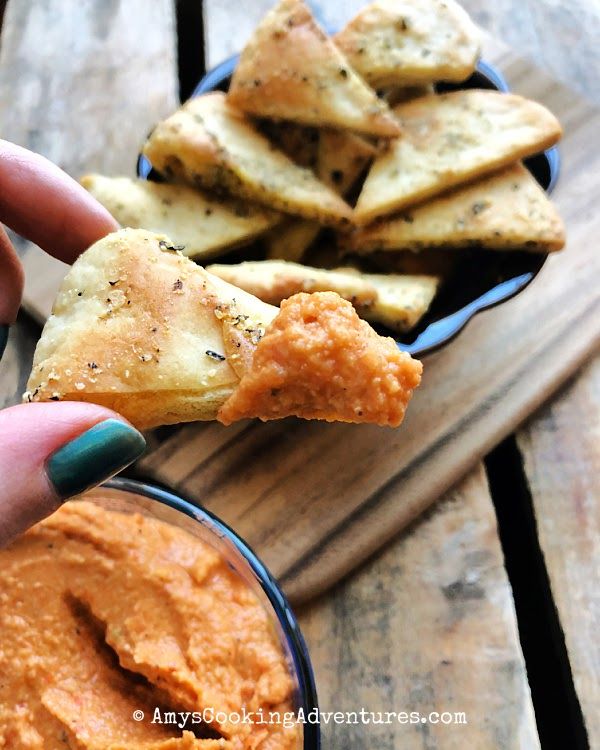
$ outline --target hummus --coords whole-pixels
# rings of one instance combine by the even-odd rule
[[[84,501],[67,504],[0,554],[0,748],[62,750],[69,748],[111,749],[298,750],[301,734],[299,727],[287,728],[281,723],[243,724],[230,717],[237,712],[292,712],[293,681],[282,649],[267,614],[256,596],[218,553],[186,532],[156,520],[106,510]],[[206,709],[227,714],[230,718],[210,719],[209,724],[199,724],[192,716],[180,726],[152,721],[166,712],[201,712]],[[135,711],[143,712],[144,720],[134,720]]]
[[[256,347],[249,370],[243,376],[238,387],[219,410],[218,420],[227,425],[239,419],[255,417],[266,420],[290,416],[331,421],[368,422],[396,427],[401,423],[413,390],[420,384],[422,364],[399,350],[393,339],[379,336],[367,323],[359,318],[351,303],[331,291],[311,294],[300,293],[282,302],[279,315],[275,318]]]

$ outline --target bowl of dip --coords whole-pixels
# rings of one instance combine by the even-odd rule
[[[294,614],[272,576],[244,541],[216,517],[173,493],[151,485],[120,478],[67,503],[0,553],[0,674],[0,738],[10,746],[60,746],[203,750],[319,750],[320,728],[308,718],[317,713],[317,698],[310,658]]]

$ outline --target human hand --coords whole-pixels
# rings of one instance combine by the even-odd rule
[[[4,546],[27,528],[56,510],[64,500],[109,478],[136,459],[145,449],[145,441],[141,434],[115,413],[103,407],[88,403],[61,402],[24,404],[0,411],[0,547]],[[87,191],[47,159],[0,139],[0,221],[57,258],[71,264],[91,243],[119,228],[114,219]],[[15,321],[20,303],[24,280],[22,267],[5,231],[0,223],[0,359],[7,343],[9,325]]]

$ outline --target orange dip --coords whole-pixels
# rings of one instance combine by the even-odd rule
[[[249,371],[243,375],[239,385],[219,411],[218,420],[227,425],[239,419],[258,417],[264,421],[290,416],[331,421],[367,422],[396,427],[401,423],[413,390],[420,383],[422,364],[399,350],[393,339],[379,336],[367,323],[359,318],[352,305],[331,291],[311,294],[299,293],[282,302],[280,312],[271,324],[255,350]]]
[[[292,682],[284,654],[266,613],[256,596],[215,551],[184,531],[155,520],[107,511],[87,501],[67,504],[0,554],[0,748],[59,750],[90,747],[95,750],[176,749],[229,750],[297,750],[301,732],[298,727],[287,729],[280,723],[264,725],[213,722],[210,728],[191,719],[183,725],[152,723],[156,710],[200,712],[206,708],[229,713],[242,711],[291,711]],[[135,721],[134,711],[144,711],[144,720]]]

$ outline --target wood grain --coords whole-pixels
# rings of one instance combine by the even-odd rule
[[[515,621],[513,605],[496,530],[496,522],[481,464],[455,491],[448,493],[432,513],[426,514],[408,533],[326,598],[301,611],[301,623],[315,663],[322,711],[417,712],[426,716],[430,711],[466,713],[467,724],[457,724],[323,725],[325,748],[402,748],[406,750],[463,750],[532,750],[539,747],[532,706]]]
[[[8,4],[3,24],[0,52],[0,119],[3,137],[45,155],[77,179],[86,171],[98,170],[108,174],[134,174],[137,152],[149,129],[176,106],[175,36],[173,3],[169,0],[147,3],[142,0],[84,0],[66,5],[58,0],[32,4],[24,0],[12,0]],[[46,319],[66,267],[28,243],[17,242],[26,272],[24,307],[39,320]]]
[[[524,465],[535,509],[539,539],[566,642],[574,682],[584,718],[591,748],[600,748],[600,643],[598,636],[600,629],[600,591],[598,584],[600,560],[600,360],[598,358],[529,424],[518,434],[518,443],[524,457]]]

